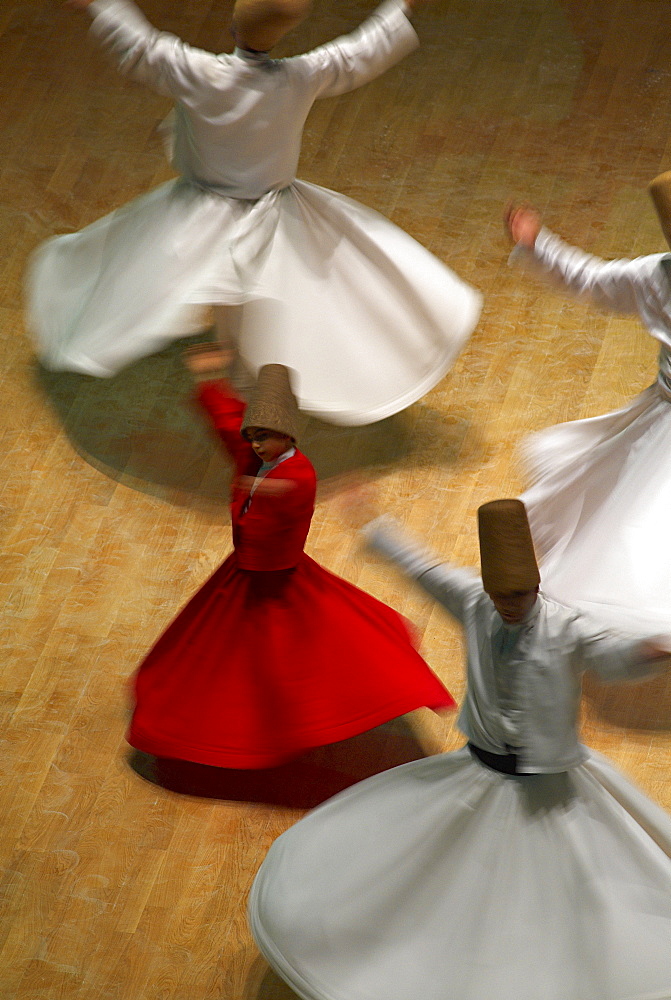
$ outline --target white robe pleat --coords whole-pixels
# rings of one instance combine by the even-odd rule
[[[671,996],[671,819],[599,755],[590,752],[586,762],[564,773],[518,777],[502,775],[483,766],[466,749],[393,768],[352,787],[309,814],[276,841],[258,873],[249,901],[250,922],[257,943],[269,962],[303,1000],[665,1000]]]
[[[254,375],[264,363],[281,363],[296,369],[299,404],[308,413],[341,424],[366,424],[398,412],[428,392],[450,368],[478,321],[482,297],[409,236],[378,213],[332,191],[295,179],[304,122],[314,99],[345,93],[375,78],[416,47],[418,41],[401,5],[388,0],[352,33],[302,56],[278,60],[243,52],[218,56],[193,48],[151,26],[130,0],[93,0],[93,31],[124,73],[175,99],[173,163],[182,175],[77,233],[49,239],[34,255],[27,280],[28,324],[45,366],[104,377],[182,337],[202,330],[206,306],[242,306],[235,333],[241,357]]]

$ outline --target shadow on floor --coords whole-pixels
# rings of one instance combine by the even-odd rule
[[[298,996],[272,969],[268,968],[266,972],[263,976],[256,992],[250,995],[250,1000],[253,995],[253,1000],[299,1000]]]
[[[428,756],[406,719],[397,719],[355,737],[307,752],[298,759],[277,767],[258,770],[236,770],[166,758],[158,758],[133,749],[129,757],[129,765],[139,776],[170,791],[201,797],[234,801],[255,802],[306,809],[313,808],[338,792],[368,777],[392,767]]]
[[[271,969],[265,959],[254,949],[255,957],[247,964],[248,970],[241,1000],[299,1000],[299,996]]]
[[[85,461],[110,478],[132,488],[181,506],[211,508],[227,501],[231,466],[198,407],[191,403],[193,383],[180,360],[185,341],[175,343],[158,354],[142,359],[108,380],[74,373],[52,372],[38,365],[35,369],[36,382],[52,406],[72,446]],[[336,426],[305,417],[300,445],[314,465],[321,480],[364,468],[372,472],[393,465],[448,465],[456,463],[472,421],[468,412],[449,418],[421,403],[387,419],[361,427]],[[188,340],[189,344],[211,338],[205,334]]]

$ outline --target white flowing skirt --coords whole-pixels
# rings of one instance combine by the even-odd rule
[[[282,363],[297,370],[300,406],[309,413],[343,425],[376,421],[401,410],[428,392],[445,374],[477,324],[482,297],[408,235],[379,214],[337,193],[300,181],[255,201],[226,198],[178,179],[161,186],[77,233],[48,240],[36,253],[28,277],[28,322],[43,362],[52,369],[106,376],[202,327],[203,307],[212,304],[244,305],[238,336],[241,357],[254,374],[263,363]]]
[[[249,907],[252,931],[267,960],[303,1000],[668,1000],[671,995],[671,819],[597,754],[562,775],[504,776],[481,765],[466,748],[392,769],[352,787],[309,814],[274,843],[254,882]]]
[[[656,383],[620,410],[602,416],[561,424],[533,435],[523,443],[523,456],[533,485],[523,495],[540,564],[543,591],[554,600],[586,612],[603,625],[646,636],[671,632],[671,402]]]

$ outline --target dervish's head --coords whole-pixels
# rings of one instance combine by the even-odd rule
[[[260,52],[266,52],[273,48],[288,32],[299,24],[308,15],[311,4],[310,0],[237,0],[234,7],[231,28],[236,43],[240,48]]]
[[[668,244],[671,248],[671,171],[667,171],[657,176],[649,185],[648,190],[654,203],[663,233]]]
[[[245,412],[241,430],[242,436],[251,442],[255,452],[265,462],[271,462],[298,440],[300,419],[297,401],[291,386],[291,370],[280,364],[266,364],[260,369],[255,390]]]
[[[540,576],[535,556],[529,523],[524,505],[519,499],[500,499],[482,505],[478,510],[478,520],[483,587],[505,624],[517,624],[524,619],[535,603],[539,588]]]

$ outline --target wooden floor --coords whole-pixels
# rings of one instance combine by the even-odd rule
[[[127,677],[175,612],[229,551],[226,462],[183,403],[189,387],[175,348],[141,362],[109,381],[45,372],[37,365],[23,325],[21,284],[28,253],[48,235],[76,229],[170,176],[155,128],[169,108],[163,99],[120,79],[85,37],[85,18],[64,13],[56,0],[3,0],[0,13],[0,336],[3,365],[2,411],[3,623],[0,841],[2,846],[1,996],[7,1000],[285,1000],[294,995],[269,972],[246,930],[245,901],[252,878],[272,840],[321,798],[365,773],[460,744],[452,722],[421,712],[271,775],[243,776],[184,766],[152,773],[151,762],[130,758],[123,736],[128,714]],[[323,487],[308,546],[310,555],[408,614],[422,631],[424,655],[459,698],[463,690],[460,636],[440,611],[381,563],[363,556],[337,505],[338,474],[360,469],[380,482],[386,508],[460,564],[476,563],[475,508],[484,500],[517,492],[522,485],[513,447],[530,429],[615,408],[654,379],[656,345],[635,321],[606,316],[544,290],[508,267],[500,213],[508,197],[531,200],[564,237],[605,256],[631,255],[665,248],[644,186],[671,163],[671,27],[665,2],[643,0],[439,0],[417,19],[424,47],[381,80],[359,92],[315,106],[306,130],[301,177],[341,191],[387,214],[485,293],[482,323],[454,369],[436,390],[405,413],[371,427],[346,430],[311,422],[303,446],[318,468]],[[662,805],[671,810],[671,681],[665,677],[635,688],[587,687],[584,739],[609,755]],[[220,49],[230,8],[210,1],[143,0],[150,19],[205,47]],[[357,24],[369,8],[363,2],[319,0],[313,18],[284,47],[296,52]]]

